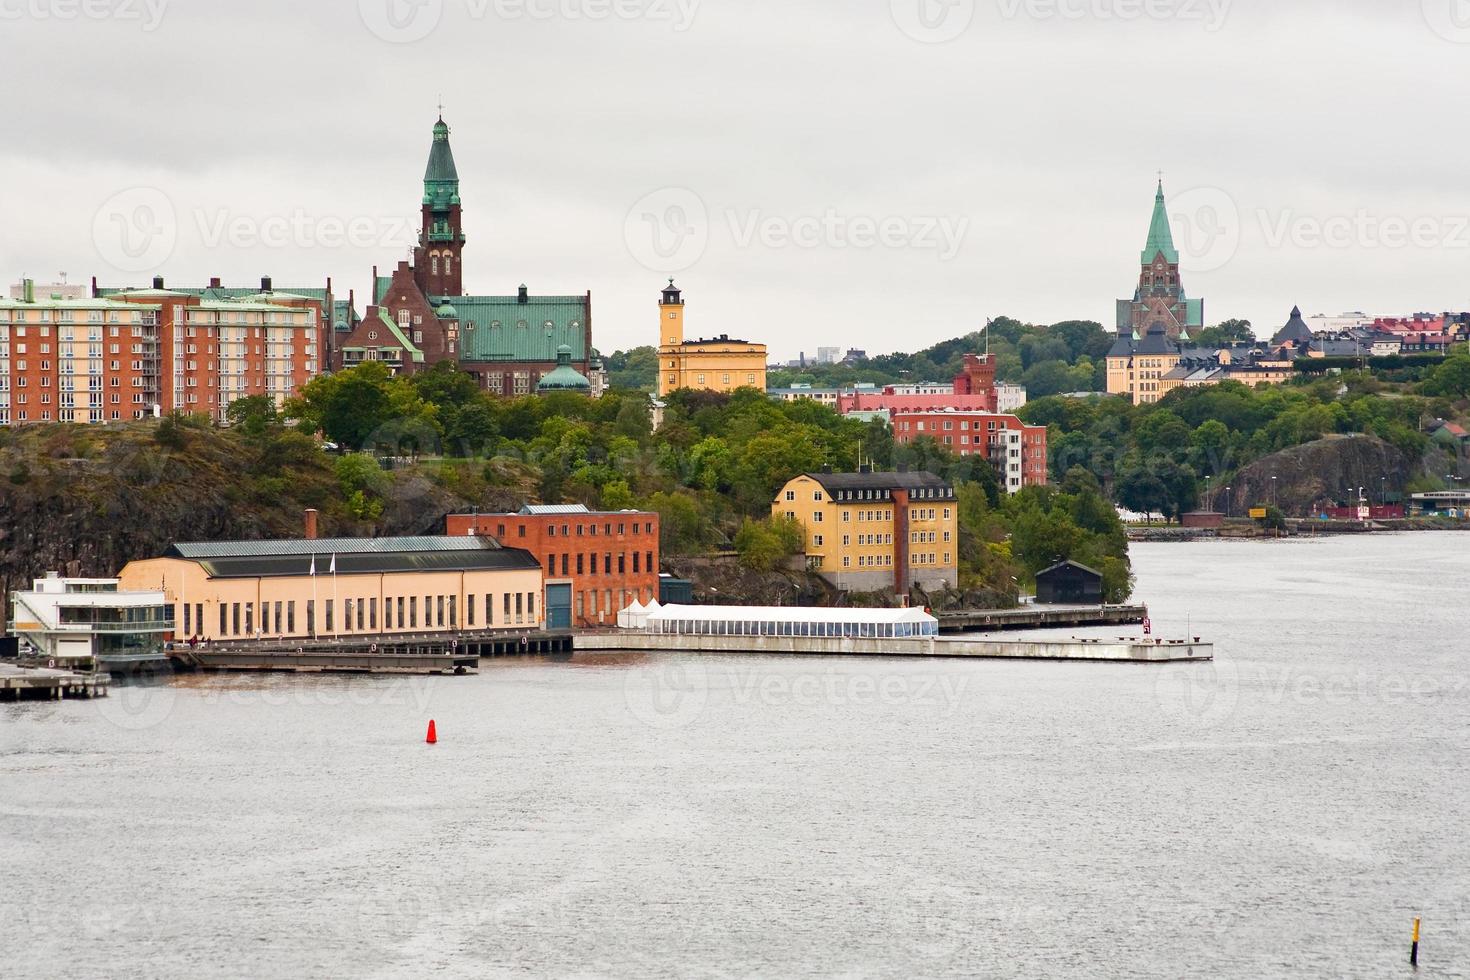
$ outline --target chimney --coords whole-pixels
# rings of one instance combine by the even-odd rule
[[[155,276],[153,279],[153,289],[157,290],[161,290],[165,288],[165,281],[163,276]]]
[[[860,464],[858,471],[860,475],[868,475],[872,474],[873,470],[872,466],[868,464]]]
[[[896,472],[900,474],[906,474],[909,472],[909,468],[907,464],[901,463],[896,466]]]
[[[97,279],[94,275],[91,279],[91,289],[90,298],[99,298],[98,285]]]
[[[304,511],[305,535],[306,540],[316,540],[318,537],[318,511],[313,508]]]
[[[210,288],[218,289],[222,287],[222,281],[221,277],[211,277],[209,282]]]
[[[518,303],[521,305],[528,305],[528,287],[523,283],[519,288],[518,295]]]
[[[272,292],[272,280],[270,276],[265,276],[261,278],[261,291],[267,293]]]

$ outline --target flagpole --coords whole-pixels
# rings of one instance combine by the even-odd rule
[[[317,619],[318,607],[316,581],[316,574],[315,557],[313,553],[311,560],[310,571],[310,575],[312,586],[312,613],[310,627],[311,638],[315,639],[317,635]]]
[[[342,611],[338,608],[337,589],[337,582],[336,555],[334,554],[331,561],[331,571],[333,582],[334,638],[340,638],[340,627]]]

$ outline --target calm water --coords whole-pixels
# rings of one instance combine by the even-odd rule
[[[1162,634],[1202,633],[1219,640],[1219,664],[1186,666],[682,658],[502,663],[468,678],[185,677],[89,703],[5,705],[0,711],[0,975],[35,977],[812,976],[1405,977],[1412,917],[1425,917],[1421,977],[1470,976],[1470,656],[1466,650],[1470,536],[1424,534],[1348,540],[1138,546],[1140,585]],[[422,744],[428,718],[437,719],[440,745]]]

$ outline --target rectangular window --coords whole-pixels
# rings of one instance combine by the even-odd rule
[[[287,615],[287,633],[292,634],[296,632],[295,618],[296,605],[295,601],[288,601],[286,605]]]
[[[448,597],[448,613],[449,625],[451,629],[457,628],[458,624],[457,619],[457,596],[453,595]]]
[[[493,595],[487,593],[484,597],[484,621],[486,626],[489,627],[493,625]]]
[[[364,631],[365,627],[365,600],[359,598],[356,602],[356,629],[360,632]]]
[[[436,597],[436,618],[438,627],[444,627],[446,622],[445,609],[446,604],[444,595],[440,595]]]
[[[536,613],[536,597],[535,593],[528,593],[526,597],[527,601],[528,619],[534,623]]]
[[[515,593],[515,623],[520,625],[523,621],[523,594]]]
[[[240,603],[233,603],[231,610],[231,632],[235,635],[241,635],[241,612]]]
[[[219,634],[222,636],[228,635],[228,629],[227,620],[228,610],[226,604],[221,603],[219,610]]]
[[[475,604],[473,596],[466,596],[466,626],[473,627],[476,625],[475,620]]]
[[[417,628],[417,596],[411,596],[408,600],[409,622],[410,628]]]
[[[334,600],[330,599],[324,601],[325,617],[325,632],[334,632]]]
[[[503,608],[504,616],[503,621],[504,625],[511,625],[511,593],[506,593],[503,598]]]
[[[316,623],[316,605],[315,600],[307,600],[305,604],[306,614],[306,630],[309,635],[315,636],[317,632]]]
[[[183,623],[183,633],[187,636],[192,634],[191,625],[191,619],[192,607],[188,604],[184,604],[182,617]]]

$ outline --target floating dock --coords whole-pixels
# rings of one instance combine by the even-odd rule
[[[1148,618],[1148,608],[1141,605],[1078,606],[1030,605],[1010,610],[984,610],[935,613],[942,633],[963,633],[1055,628],[1071,628],[1136,625],[1144,623]]]
[[[1099,640],[1085,639],[1032,641],[952,638],[882,639],[831,637],[679,635],[626,631],[610,633],[580,634],[574,639],[576,652],[692,652],[718,654],[785,655],[805,656],[967,658],[1017,660],[1122,662],[1155,664],[1214,660],[1214,644],[1192,640],[1139,639]]]
[[[105,673],[79,673],[66,670],[5,664],[0,666],[0,701],[39,700],[60,700],[64,698],[82,698],[105,697],[108,692],[110,677]]]

